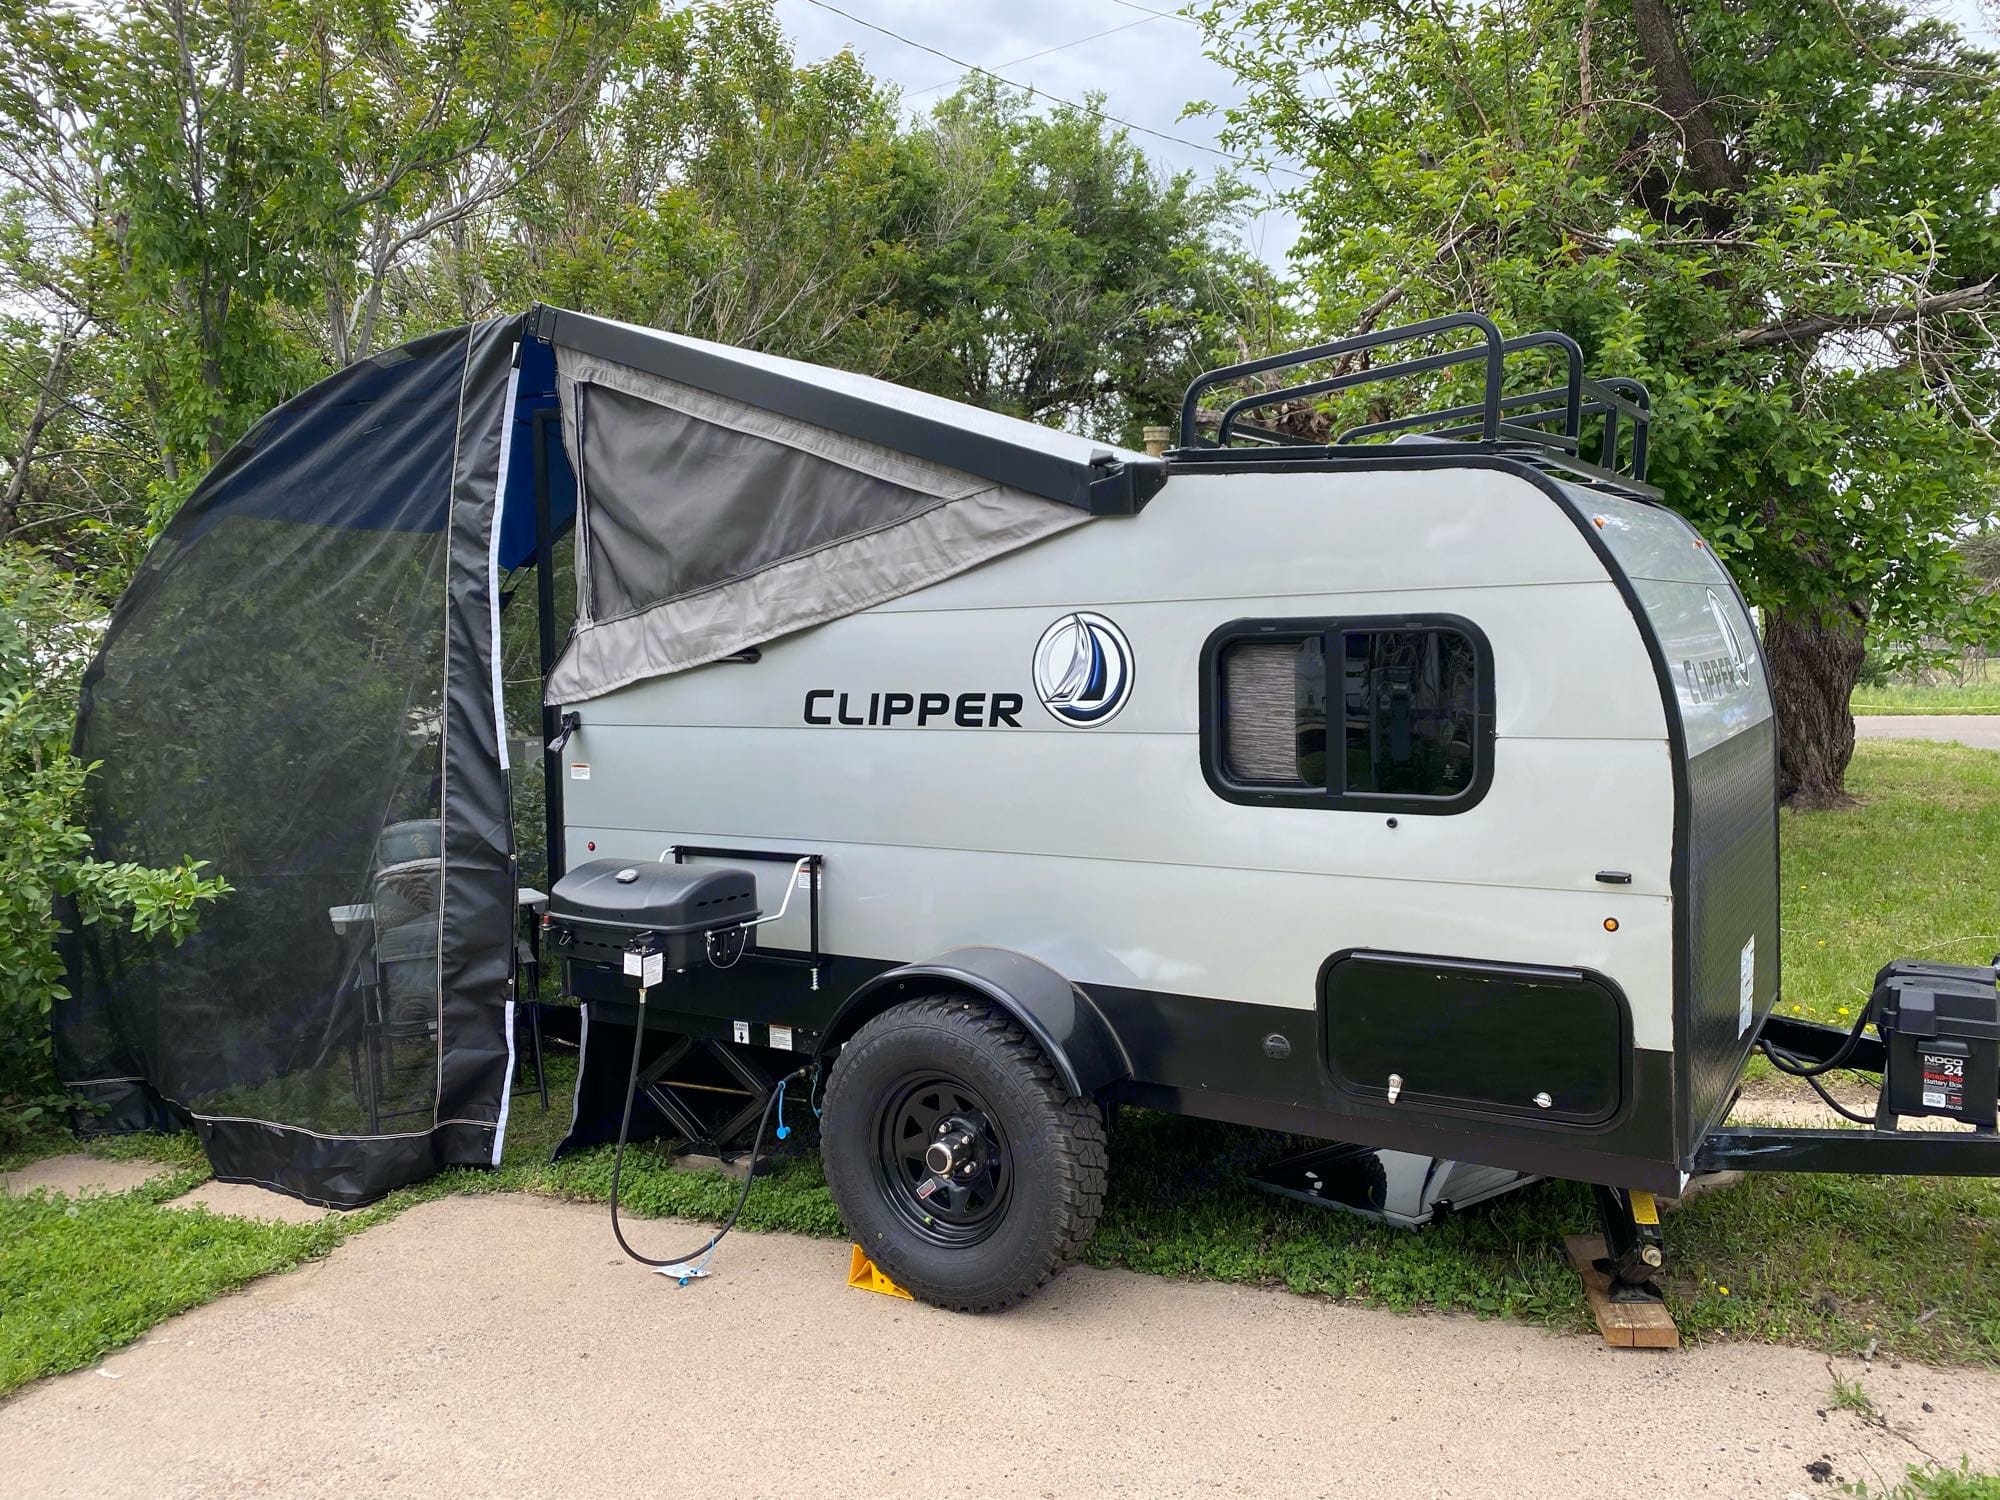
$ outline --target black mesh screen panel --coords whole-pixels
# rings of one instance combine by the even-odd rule
[[[474,355],[484,359],[483,384],[504,383],[512,324],[440,334],[344,371],[275,413],[219,463],[158,542],[117,610],[85,684],[75,749],[96,771],[85,810],[98,858],[160,864],[197,857],[234,890],[202,910],[199,931],[182,945],[142,940],[109,923],[77,928],[67,945],[73,998],[56,1017],[58,1063],[67,1083],[111,1125],[139,1118],[133,1098],[162,1101],[193,1116],[219,1174],[265,1182],[319,1202],[353,1203],[490,1148],[497,1098],[440,1098],[440,1058],[502,1049],[505,990],[487,975],[459,1025],[444,1022],[451,902],[479,910],[512,902],[504,805],[461,814],[500,825],[497,861],[463,837],[447,847],[446,770],[453,757],[489,763],[497,785],[489,663],[468,645],[448,665],[447,631],[487,631],[483,583],[451,568],[453,549],[485,551],[493,498],[453,506],[454,480],[466,496],[460,419]],[[492,802],[494,786],[460,772],[468,803]],[[484,1116],[484,1131],[448,1123]]]
[[[582,439],[589,475],[585,514],[592,607],[599,618],[616,616],[701,591],[864,531],[908,518],[942,503],[940,499],[790,446],[712,423],[608,387],[584,386],[580,392]]]

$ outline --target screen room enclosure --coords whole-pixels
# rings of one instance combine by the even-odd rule
[[[1051,431],[1040,454],[980,430],[985,413],[880,382],[544,307],[433,335],[346,368],[268,415],[217,464],[156,543],[114,613],[84,683],[75,751],[95,769],[83,813],[99,859],[164,864],[195,857],[232,886],[180,946],[65,915],[69,997],[53,1017],[57,1063],[86,1130],[115,1132],[193,1124],[219,1177],[260,1183],[315,1202],[352,1207],[453,1164],[497,1164],[504,1148],[514,1053],[517,878],[500,655],[503,580],[575,528],[576,623],[560,646],[550,638],[552,568],[537,567],[547,702],[579,703],[640,679],[694,668],[923,587],[1106,512],[1131,511],[1133,478],[1082,437]],[[895,448],[864,435],[875,418],[895,421]],[[560,830],[560,782],[548,781],[548,828]]]

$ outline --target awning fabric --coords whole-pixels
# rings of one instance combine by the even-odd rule
[[[544,691],[551,704],[580,702],[639,680],[691,668],[911,592],[1090,519],[1083,510],[557,344],[565,443],[581,475],[577,626]]]

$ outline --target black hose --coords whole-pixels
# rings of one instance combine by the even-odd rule
[[[1812,1080],[1845,1066],[1860,1042],[1873,1013],[1874,1001],[1872,996],[1863,1006],[1847,1038],[1831,1058],[1817,1064],[1809,1064],[1767,1041],[1760,1041],[1759,1046],[1777,1069],[1790,1076]]]
[[[741,1192],[723,1224],[709,1240],[688,1254],[660,1259],[650,1258],[633,1249],[623,1236],[618,1214],[622,1161],[628,1141],[630,1119],[636,1093],[645,1026],[644,1015],[646,992],[642,987],[625,1104],[615,1151],[609,1208],[615,1240],[626,1255],[642,1264],[656,1268],[687,1264],[709,1253],[735,1226],[755,1179],[755,1168],[771,1116],[786,1084],[807,1074],[811,1068],[803,1066],[780,1080],[768,1094],[749,1156]]]
[[[1805,1080],[1827,1105],[1844,1118],[1856,1123],[1872,1126],[1875,1122],[1874,1117],[1856,1112],[1843,1105],[1826,1087],[1817,1076],[1807,1075]]]

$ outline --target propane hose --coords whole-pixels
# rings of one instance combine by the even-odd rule
[[[639,1014],[636,1025],[625,1103],[616,1145],[610,1195],[610,1211],[614,1238],[627,1257],[653,1268],[682,1267],[679,1283],[684,1285],[703,1270],[706,1258],[737,1223],[755,1179],[755,1169],[774,1110],[779,1110],[787,1083],[805,1077],[812,1069],[805,1065],[778,1080],[767,1097],[749,1155],[742,1188],[727,1218],[713,1236],[690,1253],[678,1257],[654,1258],[641,1254],[628,1243],[621,1230],[618,1211],[623,1158],[628,1142],[630,1121],[636,1093],[643,1044],[648,987],[639,989]],[[779,1138],[789,1133],[780,1119]]]

